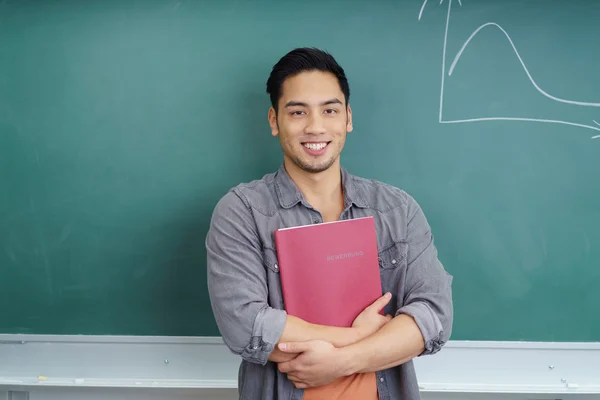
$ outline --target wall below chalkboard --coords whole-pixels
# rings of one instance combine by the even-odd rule
[[[82,400],[94,399],[94,395],[128,396],[128,400],[137,400],[139,396],[144,395],[175,399],[213,395],[224,396],[231,394],[227,391],[237,388],[239,357],[232,354],[219,338],[127,337],[0,335],[0,395],[4,387],[37,392],[30,400],[50,400],[59,393],[69,399],[77,393]],[[597,361],[600,356],[600,343],[551,343],[451,341],[439,353],[414,359],[418,381],[424,400],[463,400],[478,394],[473,400],[499,400],[492,395],[504,395],[501,400],[544,399],[581,399],[591,399],[600,394],[600,378],[597,373]],[[19,340],[20,344],[6,344],[11,340]]]

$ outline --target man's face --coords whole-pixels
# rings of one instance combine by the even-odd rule
[[[319,71],[312,71],[301,73],[285,80],[282,86],[282,93],[278,106],[278,113],[277,117],[272,107],[269,111],[269,122],[274,136],[278,136],[284,153],[284,157],[306,172],[315,173],[322,172],[339,160],[339,156],[345,143],[346,133],[352,131],[352,116],[350,107],[345,105],[345,97],[340,88],[337,78],[331,73]]]

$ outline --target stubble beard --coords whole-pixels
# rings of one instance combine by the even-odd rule
[[[290,157],[293,163],[301,169],[306,172],[316,174],[314,173],[319,173],[325,171],[331,167],[335,161],[335,157],[320,163],[316,164],[309,163],[305,161],[298,157]]]

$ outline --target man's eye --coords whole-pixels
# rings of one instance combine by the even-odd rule
[[[294,115],[300,115],[304,113],[303,111],[299,110],[297,111],[292,111],[291,114]]]
[[[329,114],[333,114],[337,113],[337,110],[335,109],[328,109],[324,111]]]

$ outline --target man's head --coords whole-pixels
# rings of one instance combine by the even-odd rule
[[[299,48],[288,53],[274,66],[267,82],[267,92],[270,96],[272,106],[269,110],[269,121],[273,135],[278,136],[286,158],[304,171],[313,173],[322,172],[338,161],[346,139],[346,133],[352,131],[352,113],[349,104],[349,86],[343,69],[329,53],[313,48]]]

